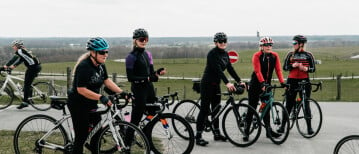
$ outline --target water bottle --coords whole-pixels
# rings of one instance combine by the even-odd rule
[[[131,120],[131,117],[130,112],[126,111],[124,114],[124,120],[128,122],[132,121]]]
[[[265,102],[261,102],[260,109],[259,107],[259,112],[262,112],[266,105],[266,103]]]

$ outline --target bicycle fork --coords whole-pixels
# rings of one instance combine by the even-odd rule
[[[166,119],[160,119],[161,123],[163,127],[163,129],[168,139],[171,139],[173,136],[170,131],[169,129],[170,129]]]

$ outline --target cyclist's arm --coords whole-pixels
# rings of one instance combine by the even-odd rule
[[[228,63],[227,67],[227,71],[234,79],[238,84],[241,80],[240,78],[234,69],[231,63]],[[228,58],[229,60],[229,57]]]
[[[315,61],[314,57],[311,52],[307,52],[309,57],[308,62],[309,62],[309,66],[307,71],[310,73],[311,73],[315,72],[316,68],[315,67]]]
[[[124,91],[116,85],[111,79],[107,78],[108,79],[104,80],[104,84],[107,88],[116,93],[120,93]]]
[[[15,54],[4,66],[4,68],[9,68],[13,69],[19,65],[23,62],[19,56]]]
[[[252,64],[254,69],[254,73],[255,73],[257,78],[260,83],[263,83],[265,81],[262,73],[261,72],[260,56],[260,52],[258,52],[254,54],[252,58]]]
[[[281,68],[281,65],[279,55],[277,53],[273,52],[273,56],[274,54],[276,58],[275,68],[276,74],[280,83],[284,83],[284,80]]]
[[[283,70],[285,71],[289,71],[293,69],[292,64],[290,62],[290,57],[291,57],[293,53],[292,52],[288,52],[288,53],[284,61]]]

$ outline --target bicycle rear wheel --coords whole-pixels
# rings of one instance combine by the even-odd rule
[[[272,142],[276,144],[281,144],[285,142],[289,134],[290,128],[289,118],[288,113],[285,107],[281,103],[277,102],[273,102],[272,107],[271,109],[267,111],[270,115],[270,123],[269,121],[270,126],[270,130],[266,130],[272,132],[267,132]],[[280,127],[283,127],[283,131],[281,132],[279,131]],[[281,125],[285,122],[282,121],[286,121],[284,126]],[[271,134],[276,134],[279,136],[275,136]]]
[[[156,153],[169,154],[176,153],[190,153],[193,149],[195,141],[194,133],[191,127],[187,121],[182,117],[175,114],[169,113],[165,113],[160,115],[159,115],[149,122],[144,129],[146,135],[150,143],[152,151]]]
[[[250,106],[246,104],[242,104],[240,103],[227,109],[225,113],[224,114],[222,122],[223,131],[225,135],[229,140],[231,143],[237,146],[242,147],[246,147],[251,145],[255,143],[259,137],[261,132],[261,126],[257,112]],[[249,124],[247,124],[248,112],[252,112],[253,113],[252,122]],[[245,131],[246,129],[249,130],[249,134],[246,134]],[[238,116],[237,117],[236,112],[238,112]],[[247,137],[247,139],[244,138]]]
[[[307,108],[309,109],[308,113],[305,114],[305,111],[303,107],[303,104],[301,104],[298,110],[296,123],[298,131],[303,137],[307,138],[311,138],[317,135],[319,132],[321,128],[322,122],[322,113],[321,109],[319,105],[316,101],[312,99],[308,99],[309,102]],[[310,134],[308,131],[308,126],[309,122],[312,128],[313,132],[313,133]]]
[[[119,128],[119,135],[121,136],[117,136],[117,140],[121,143],[125,143],[125,140],[126,132],[130,131],[134,132],[134,137],[131,144],[129,146],[127,145],[120,145],[120,150],[118,150],[116,143],[116,142],[112,133],[109,126],[108,126],[101,131],[98,143],[97,144],[97,149],[94,149],[99,153],[128,153],[149,154],[150,152],[150,145],[145,135],[138,127],[131,123],[123,121],[117,121],[113,124],[118,130]]]
[[[173,110],[173,113],[181,116],[189,123],[194,131],[196,130],[197,117],[199,113],[200,109],[200,108],[199,104],[192,100],[183,100],[180,103],[176,104],[176,105]],[[175,126],[174,126],[175,128],[177,127]]]
[[[349,135],[351,136],[347,136],[340,140],[336,145],[334,150],[334,154],[355,154],[359,153],[359,135]]]
[[[15,96],[14,97],[14,93],[11,87],[7,86],[5,86],[4,90],[0,91],[0,110],[3,109],[7,108],[8,107],[12,104],[13,101]],[[4,85],[4,81],[0,81],[0,88]]]
[[[36,109],[41,111],[45,111],[50,109],[51,107],[51,101],[50,96],[57,96],[57,93],[54,87],[50,84],[46,82],[36,82],[38,83],[34,83],[31,87],[32,97],[30,97],[31,99],[30,104]]]
[[[32,153],[55,153],[56,150],[59,151],[64,152],[64,148],[68,143],[68,137],[65,130],[61,124],[59,127],[56,127],[56,120],[50,116],[44,115],[34,115],[25,119],[20,123],[15,132],[13,141],[15,153],[17,154]],[[52,149],[46,148],[43,144],[50,146],[57,149]],[[43,138],[45,134],[49,132],[50,130],[51,132],[47,137]],[[44,139],[40,141],[41,137]],[[57,145],[56,147],[53,145]]]

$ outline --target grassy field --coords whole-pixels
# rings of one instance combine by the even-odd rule
[[[311,77],[335,77],[340,74],[344,76],[359,76],[359,59],[350,59],[351,56],[359,54],[359,46],[357,47],[339,47],[317,48],[308,48],[313,54],[317,60],[321,60],[322,64],[316,65],[316,72],[311,74]],[[189,58],[185,59],[154,59],[155,66],[156,68],[165,67],[168,73],[164,76],[188,77],[197,78],[201,77],[205,66],[206,58]],[[167,93],[169,86],[171,91],[178,91],[182,94],[182,98],[189,98],[194,99],[198,98],[198,94],[191,91],[192,83],[190,80],[159,80],[161,81],[155,84],[159,95]],[[253,70],[251,62],[251,58],[255,50],[247,50],[245,51],[240,51],[239,54],[240,58],[238,62],[233,65],[239,76],[243,79],[249,79]],[[342,101],[359,101],[359,99],[354,90],[358,87],[359,82],[356,78],[352,80],[343,80],[342,91]],[[336,80],[326,80],[324,83],[323,91],[318,93],[313,94],[313,98],[317,98],[319,100],[332,101],[336,100]],[[72,68],[75,62],[63,62],[61,63],[48,63],[42,64],[42,72],[47,73],[61,73],[66,74],[66,68],[68,67]],[[125,64],[108,60],[106,64],[109,74],[116,73],[119,75],[125,75]],[[282,49],[276,50],[274,46],[274,51],[278,52],[282,61],[290,49]],[[129,84],[126,82],[121,84],[126,86],[124,88],[129,90]],[[287,76],[288,72],[283,72],[285,78]],[[24,66],[23,65],[17,70],[23,70]]]

